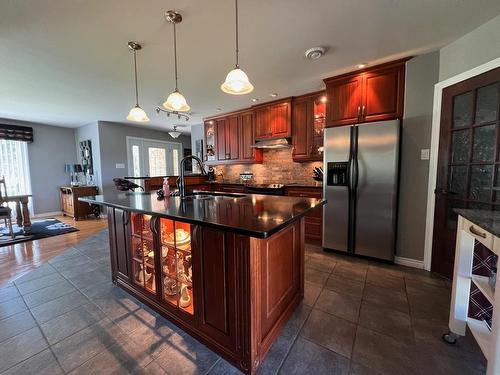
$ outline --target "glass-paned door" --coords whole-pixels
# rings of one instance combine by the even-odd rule
[[[191,315],[194,315],[192,273],[191,238],[191,225],[186,223],[165,219],[160,219],[161,247],[162,258],[161,261],[162,266],[163,300],[182,311]]]
[[[128,170],[130,175],[136,177],[149,177],[179,175],[178,167],[180,160],[179,156],[182,150],[182,145],[179,143],[158,141],[141,139],[142,138],[127,137]]]
[[[458,215],[454,212],[454,208],[500,209],[500,146],[499,122],[500,102],[500,69],[496,69],[481,75],[449,87],[443,91],[436,199],[433,248],[432,270],[451,278],[453,267],[456,232]]]
[[[156,285],[153,235],[151,222],[152,218],[150,215],[131,213],[132,239],[132,252],[131,256],[132,264],[132,277],[135,284],[153,294],[156,294]]]

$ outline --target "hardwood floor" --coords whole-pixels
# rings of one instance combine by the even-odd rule
[[[104,229],[107,228],[107,218],[76,221],[69,217],[57,216],[56,218],[75,227],[80,231],[67,234],[26,242],[4,247],[0,247],[0,287],[1,287],[51,259],[68,248]]]

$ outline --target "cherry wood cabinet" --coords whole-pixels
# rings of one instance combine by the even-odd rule
[[[266,139],[272,137],[272,132],[270,118],[270,112],[268,106],[257,108],[254,110],[255,118],[255,139]]]
[[[294,98],[293,102],[292,111],[293,149],[292,154],[293,160],[297,162],[314,161],[321,161],[323,158],[323,137],[326,115],[326,96],[324,91],[321,91]]]
[[[405,64],[408,59],[404,59],[368,68],[364,70],[325,79],[326,89],[328,99],[326,125],[328,127],[339,126],[363,122],[369,122],[386,120],[398,118],[402,118],[403,114],[404,96]]]
[[[205,121],[205,141],[207,145],[207,152],[204,158],[208,165],[227,164],[262,163],[262,150],[258,150],[251,147],[255,141],[255,128],[254,115],[253,111],[244,111],[229,114],[210,119]],[[215,139],[213,147],[211,143]]]
[[[292,135],[291,122],[291,113],[292,105],[291,98],[287,98],[278,101],[267,103],[254,107],[256,128],[255,133],[255,139],[260,140],[284,137],[289,137]]]
[[[254,374],[270,348],[304,296],[304,219],[297,220],[266,239],[260,239],[201,225],[195,225],[172,219],[109,207],[107,211],[109,227],[112,275],[113,282],[174,323],[223,357],[246,374]],[[246,206],[231,205],[234,209],[246,212]]]
[[[305,216],[305,229],[304,233],[306,242],[317,245],[321,245],[322,241],[323,219],[323,208],[317,208]],[[322,198],[323,195],[321,187],[317,187],[287,186],[285,192],[287,196],[310,198]]]
[[[253,162],[258,160],[262,161],[262,150],[257,150],[251,147],[255,142],[255,130],[254,115],[253,111],[242,112],[239,116],[240,124],[240,160]]]

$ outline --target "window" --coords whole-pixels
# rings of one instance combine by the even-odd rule
[[[167,175],[167,165],[166,148],[160,148],[148,147],[149,155],[149,172],[150,176],[163,176]]]
[[[135,177],[146,177],[161,176],[178,175],[179,157],[182,151],[182,145],[179,143],[159,141],[152,140],[133,137],[127,137],[127,153],[129,174]]]
[[[133,173],[133,177],[137,177],[141,176],[140,161],[140,155],[139,146],[137,145],[133,145],[132,148],[132,155]]]
[[[28,159],[28,150],[26,142],[9,140],[0,140],[0,177],[4,176],[7,189],[7,195],[16,195],[31,194],[31,189]],[[11,208],[15,208],[13,202]],[[2,188],[2,194],[4,194],[3,187]]]

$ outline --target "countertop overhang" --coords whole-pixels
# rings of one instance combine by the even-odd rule
[[[454,209],[454,212],[468,220],[479,227],[489,232],[498,237],[500,237],[500,211],[487,210],[475,209]]]
[[[216,228],[258,238],[267,238],[305,215],[312,210],[325,204],[326,200],[322,199],[280,196],[275,196],[252,194],[243,194],[239,197],[224,197],[216,196],[212,199],[182,199],[178,197],[170,197],[163,200],[158,200],[155,192],[106,192],[102,195],[78,198],[83,202],[147,214]]]

